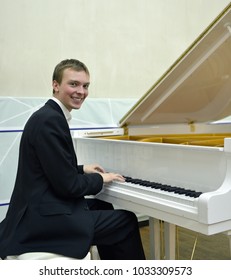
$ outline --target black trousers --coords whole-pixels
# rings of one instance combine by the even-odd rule
[[[96,244],[101,260],[144,260],[145,256],[140,235],[138,223],[137,218],[135,214],[129,211],[125,210],[120,210],[114,209],[110,203],[105,202],[95,199],[87,199],[89,210],[91,211],[93,218],[95,222],[95,232],[92,246]]]

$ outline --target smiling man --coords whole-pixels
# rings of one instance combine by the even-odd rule
[[[114,180],[124,181],[123,175],[107,172],[99,164],[82,165],[78,164],[68,124],[71,117],[71,109],[79,109],[88,95],[88,89],[90,82],[90,76],[87,67],[80,61],[73,59],[67,59],[59,63],[54,69],[52,85],[53,89],[53,97],[47,101],[45,105],[33,114],[25,125],[20,144],[18,167],[15,185],[6,217],[0,225],[0,257],[6,259],[13,256],[31,252],[44,252],[53,253],[79,259],[85,257],[92,245],[96,245],[101,259],[145,259],[136,216],[134,213],[124,210],[114,210],[111,204],[95,199],[86,199],[85,196],[94,195],[101,191],[105,182],[110,182]]]
[[[65,107],[70,111],[73,109],[79,109],[84,101],[88,95],[88,88],[90,84],[90,75],[88,70],[84,64],[80,63],[75,65],[75,67],[68,68],[68,63],[71,64],[71,59],[57,65],[54,71],[53,76],[53,93],[56,98],[60,100]]]

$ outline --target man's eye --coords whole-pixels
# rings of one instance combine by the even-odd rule
[[[83,86],[85,89],[88,89],[89,85],[90,84],[87,84]]]

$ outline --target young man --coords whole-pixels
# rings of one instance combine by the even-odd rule
[[[68,122],[71,117],[70,113],[72,109],[79,109],[88,95],[88,89],[90,82],[90,76],[87,67],[80,61],[72,59],[62,61],[55,67],[53,75],[53,98],[47,101],[47,103],[30,117],[25,126],[22,136],[20,146],[18,168],[15,185],[6,217],[0,225],[0,257],[32,252],[50,252],[74,258],[84,258],[92,245],[96,245],[101,259],[145,259],[136,216],[131,212],[124,210],[114,210],[111,204],[94,199],[84,199],[88,195],[96,195],[103,187],[103,183],[115,180],[124,181],[123,177],[119,174],[105,172],[103,168],[97,164],[87,165],[78,165],[69,129]]]

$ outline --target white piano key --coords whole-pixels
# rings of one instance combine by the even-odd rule
[[[138,192],[142,195],[147,195],[152,196],[156,198],[163,199],[174,202],[179,203],[186,205],[192,206],[196,206],[196,205],[198,198],[194,198],[187,196],[183,194],[179,194],[172,192],[168,192],[160,189],[156,189],[149,187],[143,186],[141,185],[128,182],[120,182],[114,181],[113,183],[107,184],[106,185],[111,188],[112,188],[117,186],[121,188],[121,187],[130,191],[137,192]]]

